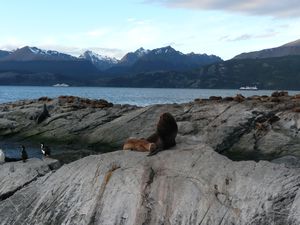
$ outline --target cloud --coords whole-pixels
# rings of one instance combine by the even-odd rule
[[[220,37],[219,40],[222,41],[232,42],[239,41],[243,41],[253,39],[257,39],[273,37],[279,34],[279,32],[277,32],[271,29],[267,30],[263,33],[255,35],[253,34],[249,34],[247,33],[234,37],[228,35]]]
[[[299,0],[146,0],[143,2],[150,3],[158,3],[168,7],[181,8],[195,9],[206,10],[219,10],[240,12],[252,15],[268,15],[276,17],[300,17],[300,7]]]
[[[114,48],[104,48],[92,46],[88,47],[77,47],[71,46],[51,45],[37,45],[37,47],[44,49],[50,50],[54,50],[68,54],[75,56],[77,56],[81,55],[84,51],[89,50],[101,55],[106,56],[113,57],[119,59],[125,55],[126,53],[125,51],[120,49]]]
[[[86,34],[87,36],[97,38],[102,37],[110,32],[110,30],[106,28],[100,28],[102,29],[97,29],[90,31],[89,30]]]

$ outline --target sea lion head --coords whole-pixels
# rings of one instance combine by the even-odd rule
[[[159,135],[165,137],[163,136],[168,136],[171,134],[177,134],[178,129],[177,124],[175,118],[169,113],[167,112],[162,114],[161,113],[159,121],[157,125],[157,131]]]

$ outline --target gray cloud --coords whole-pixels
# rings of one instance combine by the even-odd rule
[[[240,12],[249,14],[254,15],[269,15],[277,17],[300,17],[300,7],[299,0],[145,0],[145,2],[150,3],[159,3],[166,6],[171,7],[180,8],[199,9],[220,10]]]
[[[270,30],[266,30],[266,32],[264,33],[255,35],[251,34],[243,34],[239,36],[236,37],[224,36],[219,39],[221,41],[229,41],[227,42],[241,41],[253,39],[257,39],[273,37],[280,33],[275,31],[271,29]]]

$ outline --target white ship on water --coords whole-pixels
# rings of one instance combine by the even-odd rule
[[[70,85],[63,83],[60,83],[53,85],[53,87],[69,87]]]
[[[257,86],[243,86],[238,89],[240,90],[258,90]]]

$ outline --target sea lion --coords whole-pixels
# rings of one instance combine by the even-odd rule
[[[178,129],[178,127],[175,118],[169,113],[163,113],[160,117],[160,118],[157,125],[156,132],[146,139],[147,141],[151,143],[155,143],[157,148],[149,153],[148,156],[154,155],[155,154],[162,150],[168,149],[176,145],[176,141],[175,139],[177,135]]]
[[[28,160],[28,155],[25,149],[25,146],[23,145],[21,145],[21,158],[23,162],[26,162],[27,158]]]
[[[155,143],[151,143],[147,141],[148,140],[141,138],[143,139],[130,138],[125,142],[123,146],[123,150],[131,150],[143,152],[150,152],[155,150],[156,149],[156,145]]]
[[[245,97],[243,95],[239,94],[238,94],[234,97],[234,101],[236,101],[240,103],[244,101],[245,99]]]

